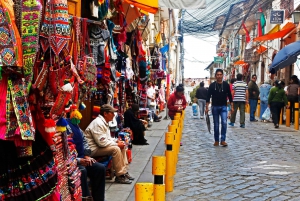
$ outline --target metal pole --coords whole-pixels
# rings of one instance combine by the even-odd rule
[[[169,43],[168,58],[167,75],[168,76],[170,77],[170,69],[171,53],[171,11],[172,11],[169,7],[168,12],[169,10],[169,34],[168,34],[169,36],[168,41]],[[170,93],[170,78],[168,83],[168,79],[167,77],[167,81],[166,85],[167,87],[165,98],[166,98],[166,102],[168,102],[169,94],[167,93]],[[169,119],[168,114],[168,109],[166,105],[166,114],[164,119],[167,120]]]
[[[177,42],[176,57],[176,86],[178,86],[180,82],[179,69],[180,69],[179,66],[179,57],[180,51],[179,53],[180,49],[180,43],[178,39],[178,37],[176,38]]]

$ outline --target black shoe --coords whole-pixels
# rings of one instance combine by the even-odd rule
[[[128,180],[134,180],[136,178],[131,177],[128,172],[124,175]]]
[[[160,119],[156,119],[156,120],[153,121],[155,122],[160,122],[161,120]]]
[[[276,123],[275,128],[279,128],[279,125],[277,124]]]
[[[250,122],[257,122],[259,120],[255,119],[254,120],[250,120]]]
[[[115,182],[117,183],[124,184],[130,184],[133,182],[128,179],[127,178],[125,175],[120,175],[122,176],[118,176],[115,178]]]
[[[163,116],[158,116],[158,119],[161,119],[162,117]]]

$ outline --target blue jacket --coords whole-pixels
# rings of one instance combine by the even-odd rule
[[[271,85],[269,84],[262,84],[260,87],[260,100],[263,102],[268,102],[268,98],[271,87]]]

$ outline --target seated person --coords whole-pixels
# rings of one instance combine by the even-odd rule
[[[82,197],[87,198],[91,196],[88,185],[87,176],[90,178],[92,191],[92,196],[94,201],[104,201],[105,193],[105,177],[106,171],[105,166],[100,163],[96,162],[96,160],[90,157],[91,151],[88,145],[84,135],[82,131],[78,125],[81,118],[81,114],[76,110],[79,115],[73,115],[72,119],[68,119],[67,131],[72,137],[72,141],[76,146],[76,150],[78,154],[77,158],[77,162],[78,166],[81,171],[81,177]]]
[[[137,118],[137,114],[139,110],[139,106],[136,104],[132,104],[131,108],[128,109],[124,114],[124,127],[128,127],[132,130],[133,134],[133,139],[132,144],[139,145],[149,145],[144,137],[145,135],[145,129],[146,131],[145,125],[147,122],[143,120],[141,120]]]
[[[108,123],[113,120],[114,114],[117,110],[111,106],[107,104],[101,106],[99,116],[91,122],[85,131],[85,136],[87,140],[89,146],[91,150],[91,157],[108,156],[106,155],[112,156],[113,166],[116,176],[115,182],[125,184],[131,184],[134,178],[129,175],[124,158],[120,149],[124,149],[125,145],[123,141],[120,141],[111,137],[110,130]]]

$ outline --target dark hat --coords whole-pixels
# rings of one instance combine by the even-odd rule
[[[292,75],[291,78],[298,78],[297,75]]]
[[[137,104],[132,104],[132,106],[131,107],[133,112],[135,112],[139,111],[139,105]]]
[[[101,111],[104,112],[117,112],[118,110],[114,108],[110,105],[109,104],[105,104],[101,106],[100,109],[100,113]]]

